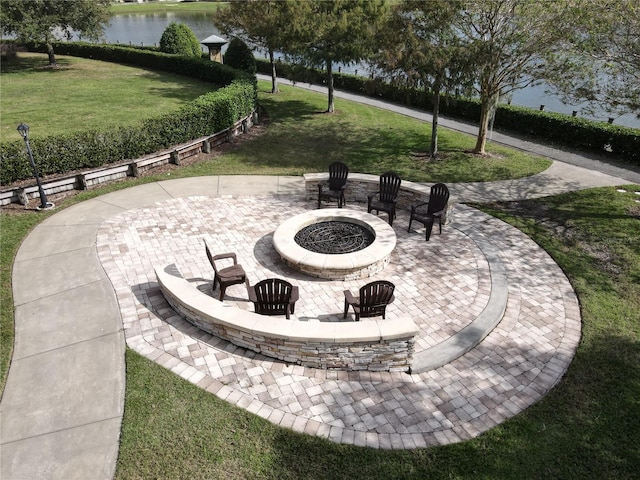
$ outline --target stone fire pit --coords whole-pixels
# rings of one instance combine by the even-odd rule
[[[280,225],[276,230],[273,237],[273,243],[276,250],[287,265],[310,276],[333,280],[351,280],[367,278],[379,272],[385,268],[396,245],[396,236],[394,230],[386,222],[374,215],[354,210],[333,208],[315,210],[294,216]],[[340,239],[331,239],[331,234],[324,234],[322,227],[316,235],[321,236],[320,240],[330,244],[326,253],[305,248],[296,241],[296,235],[306,227],[316,224],[323,224],[327,222],[344,222],[363,227],[374,236],[371,243],[358,240]],[[331,253],[337,243],[337,251],[350,243],[363,245],[362,249],[347,253]]]

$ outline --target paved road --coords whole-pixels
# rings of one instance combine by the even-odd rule
[[[517,135],[494,131],[491,135],[491,141],[516,148],[568,164],[603,173],[607,175],[623,179],[628,183],[640,183],[640,167],[635,168],[615,165],[607,162],[604,158],[591,153],[587,154],[579,154],[543,145]],[[352,101],[391,111],[427,122],[432,122],[432,115],[426,112],[364,96],[336,90],[335,97]],[[478,130],[477,125],[440,116],[439,121],[439,126],[477,136]],[[302,88],[325,94],[328,90],[324,87],[302,83],[295,83],[296,88]],[[279,79],[279,83],[283,85],[294,85],[291,81],[284,79]],[[258,75],[258,79],[270,81],[270,77],[265,75]]]

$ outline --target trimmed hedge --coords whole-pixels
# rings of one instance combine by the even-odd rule
[[[30,143],[41,175],[64,173],[80,169],[97,168],[110,163],[139,157],[227,129],[240,119],[250,114],[257,106],[257,83],[255,78],[221,64],[204,59],[167,54],[151,48],[135,48],[112,45],[96,45],[78,42],[58,44],[54,47],[57,54],[83,57],[172,72],[197,78],[224,87],[201,96],[178,110],[154,119],[149,119],[135,126],[117,128],[107,131],[86,131],[65,135],[31,139]],[[33,175],[23,140],[0,143],[0,184],[4,185],[29,178]],[[43,52],[43,46],[32,45],[30,49]]]
[[[499,105],[495,116],[494,127],[515,133],[534,136],[568,148],[589,151],[612,156],[612,160],[622,160],[640,165],[640,129],[636,129],[592,121],[567,115],[508,105]],[[433,109],[432,97],[423,91],[394,85],[374,79],[339,73],[334,73],[334,88],[347,91],[429,111]],[[439,114],[472,122],[477,122],[480,116],[480,101],[475,99],[442,96]],[[277,69],[278,75],[293,81],[317,84],[325,84],[325,73],[319,70],[303,69],[278,61]],[[256,65],[259,73],[271,75],[270,61],[263,59],[256,59]]]

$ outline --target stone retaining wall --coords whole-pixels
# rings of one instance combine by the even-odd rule
[[[119,164],[90,170],[49,181],[45,180],[41,182],[46,196],[73,190],[86,190],[104,183],[128,177],[136,177],[141,173],[169,163],[179,165],[181,161],[201,152],[210,153],[211,149],[217,147],[223,143],[232,141],[235,136],[245,133],[259,120],[255,112],[245,118],[238,121],[232,127],[205,137],[183,144],[176,146],[172,149],[159,152],[134,160],[123,162]],[[36,184],[24,187],[0,189],[0,205],[8,205],[12,203],[19,203],[25,205],[32,199],[39,198],[39,190]]]
[[[161,289],[167,301],[178,314],[202,330],[239,346],[285,362],[313,368],[328,369],[408,372],[411,368],[415,347],[414,339],[419,331],[411,318],[400,318],[392,320],[369,320],[357,322],[304,322],[260,315],[217,300],[203,293],[182,277],[175,265],[154,269]]]

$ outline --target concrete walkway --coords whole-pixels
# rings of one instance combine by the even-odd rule
[[[343,376],[332,372],[309,372],[259,358],[248,359],[238,354],[217,364],[196,359],[215,356],[216,342],[187,329],[174,317],[164,318],[148,306],[154,302],[150,272],[132,256],[130,263],[117,265],[118,257],[125,258],[125,250],[108,250],[112,244],[135,247],[139,241],[110,236],[116,229],[160,214],[168,204],[180,212],[193,212],[190,202],[203,202],[196,197],[214,196],[232,210],[242,198],[266,195],[283,202],[299,205],[304,187],[301,177],[274,177],[230,176],[164,181],[110,193],[60,211],[36,227],[25,239],[14,262],[13,276],[16,334],[13,360],[0,409],[1,419],[1,479],[86,479],[113,478],[124,402],[125,365],[124,360],[125,338],[134,349],[220,397],[280,425],[338,441],[381,448],[409,448],[448,443],[470,438],[514,415],[546,393],[558,381],[570,361],[579,337],[576,301],[561,270],[523,236],[500,223],[483,217],[479,225],[474,211],[461,207],[460,220],[469,228],[475,228],[486,237],[503,237],[506,243],[496,245],[506,252],[502,259],[514,280],[509,296],[519,303],[508,305],[504,323],[482,349],[474,349],[453,365],[443,367],[415,380],[404,374]],[[618,178],[556,161],[548,171],[526,180],[451,186],[459,201],[524,198],[584,188],[635,182],[633,174],[622,172]],[[517,361],[500,345],[520,343],[519,310],[534,311],[532,321],[553,315],[562,320],[554,352],[536,352],[530,363]],[[515,281],[523,269],[522,257],[533,261],[563,296],[557,304],[533,306],[521,303],[524,290]],[[507,383],[544,385],[544,389],[510,395]],[[240,365],[247,376],[236,375],[237,387],[225,385],[232,365]],[[215,224],[204,224],[199,233],[178,232],[180,237],[215,234]],[[454,226],[442,233],[464,238],[466,233]],[[482,255],[470,245],[469,254],[481,268]],[[176,259],[186,263],[195,256],[184,239],[188,254]],[[162,329],[174,337],[175,344],[156,336]],[[202,342],[215,351],[196,354]],[[411,410],[416,401],[428,402],[421,411]],[[463,371],[474,371],[474,378],[455,377]],[[535,378],[528,378],[523,365],[538,373]],[[482,279],[478,274],[472,283],[480,291]],[[276,407],[271,402],[274,398],[283,398]],[[142,242],[147,252],[154,244]],[[363,411],[350,410],[357,403]],[[441,389],[425,390],[439,384]]]

